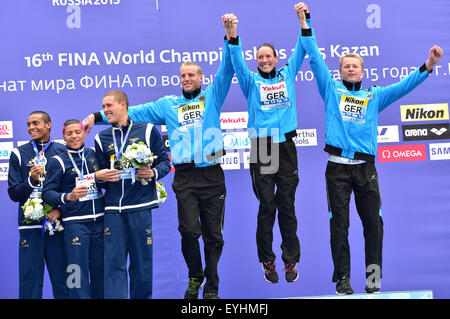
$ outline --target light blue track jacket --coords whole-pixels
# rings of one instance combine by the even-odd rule
[[[397,83],[384,87],[378,87],[374,86],[368,89],[362,89],[360,82],[354,84],[339,82],[333,78],[319,51],[313,29],[303,29],[302,44],[309,56],[311,68],[315,76],[320,94],[325,103],[325,135],[326,145],[325,150],[331,154],[353,159],[361,159],[373,162],[377,151],[377,137],[378,113],[394,102],[410,92],[426,79],[429,75],[424,64],[408,76]]]
[[[305,51],[302,46],[301,37],[301,31],[300,33],[295,48],[286,65],[275,72],[273,77],[266,78],[257,73],[250,71],[243,57],[241,40],[239,39],[236,44],[229,44],[232,63],[238,79],[240,87],[247,101],[248,109],[248,132],[250,138],[272,136],[275,143],[286,141],[286,133],[294,132],[297,128],[297,117],[295,83],[295,79],[300,69],[305,56]],[[307,19],[308,25],[311,19]]]
[[[170,95],[161,98],[156,101],[129,107],[128,114],[131,120],[138,122],[148,122],[158,125],[167,125],[172,161],[174,165],[189,163],[193,163],[198,167],[208,166],[219,162],[223,149],[223,140],[220,125],[220,114],[222,106],[229,90],[234,73],[226,40],[225,39],[221,65],[218,70],[213,83],[192,98],[188,98],[183,95],[178,96]],[[103,124],[108,123],[102,110]]]

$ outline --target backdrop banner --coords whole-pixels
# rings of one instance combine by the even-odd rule
[[[212,83],[220,63],[225,34],[221,18],[224,13],[235,13],[239,20],[237,31],[241,39],[246,63],[256,73],[256,49],[261,43],[271,42],[279,53],[279,68],[287,63],[300,33],[300,24],[294,9],[295,1],[249,0],[245,1],[105,0],[1,0],[0,5],[0,26],[3,46],[0,55],[0,200],[3,206],[0,227],[0,298],[17,298],[19,234],[17,224],[18,203],[12,202],[7,193],[8,162],[12,149],[29,140],[26,122],[31,111],[44,110],[50,114],[53,126],[51,138],[62,141],[62,122],[72,118],[82,120],[89,114],[100,110],[103,96],[107,91],[119,89],[127,93],[131,106],[154,101],[164,95],[181,95],[179,66],[187,60],[202,65],[204,76],[203,88]],[[311,24],[315,31],[319,48],[334,78],[339,79],[339,57],[347,53],[359,53],[364,59],[363,87],[384,86],[398,82],[424,63],[432,46],[437,44],[445,51],[444,56],[424,83],[379,114],[377,166],[382,203],[384,226],[382,291],[432,290],[434,298],[450,298],[450,129],[449,125],[450,79],[450,3],[446,0],[423,1],[353,0],[343,1],[324,0],[306,2],[311,12]],[[301,277],[294,283],[287,283],[284,278],[279,227],[275,222],[273,245],[281,281],[273,285],[266,282],[257,256],[256,233],[258,202],[253,193],[249,168],[249,141],[247,133],[247,104],[235,76],[222,110],[221,120],[227,155],[220,160],[225,173],[227,192],[223,234],[225,243],[218,268],[220,279],[219,294],[222,298],[253,299],[334,295],[335,284],[331,282],[333,269],[330,245],[330,226],[324,175],[328,156],[325,151],[324,103],[319,94],[307,56],[296,79],[298,122],[296,141],[300,181],[295,202],[301,253],[298,269]],[[166,202],[153,212],[154,277],[153,298],[182,299],[188,283],[188,271],[181,252],[181,239],[178,229],[176,198],[171,186],[174,176],[172,172],[163,179],[168,195]],[[364,242],[362,227],[352,196],[349,238],[351,249],[352,286],[356,293],[363,293],[365,285]],[[94,147],[94,135],[107,126],[95,126],[86,139],[86,146]],[[44,283],[44,298],[53,298],[47,274]],[[158,126],[169,150],[166,127]]]

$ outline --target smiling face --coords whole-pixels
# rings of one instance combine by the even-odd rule
[[[349,82],[353,83],[361,81],[362,78],[364,73],[362,61],[356,57],[344,57],[341,62],[340,73],[341,77],[347,82]]]
[[[36,141],[47,141],[51,138],[50,137],[51,122],[45,122],[43,115],[39,114],[32,114],[28,117],[27,121],[27,125],[28,129],[27,130],[31,138],[32,139]]]
[[[81,127],[80,123],[76,123],[74,124],[70,124],[65,127],[65,131],[63,136],[65,143],[66,141],[67,146],[73,149],[79,149],[84,143],[84,142],[86,135],[84,131]]]
[[[203,80],[203,75],[201,70],[198,65],[192,64],[183,64],[180,68],[180,72],[181,82],[182,88],[185,92],[190,93],[196,90],[201,88],[201,84]]]
[[[108,95],[103,98],[102,105],[105,115],[107,119],[109,124],[123,125],[127,125],[128,113],[127,106],[125,101],[118,102],[114,95]]]
[[[278,62],[278,57],[276,57],[274,51],[271,47],[266,46],[262,46],[258,49],[257,54],[257,64],[260,70],[266,73],[270,73],[276,66]]]

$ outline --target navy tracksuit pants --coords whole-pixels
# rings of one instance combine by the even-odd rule
[[[103,219],[94,221],[90,221],[82,223],[65,224],[64,235],[68,268],[68,278],[69,298],[74,299],[102,299],[104,295],[104,259]]]
[[[46,230],[43,237],[41,229],[20,230],[19,255],[19,299],[41,299],[42,297],[45,265],[46,263],[49,276],[52,286],[53,297],[56,299],[64,299],[68,298],[68,289],[66,285],[66,263],[64,245],[64,232],[56,232],[51,237]]]
[[[140,211],[113,213],[106,213],[104,219],[104,279],[105,299],[124,299],[128,298],[128,272],[130,280],[130,298],[135,299],[152,299],[153,273],[153,263],[152,220],[151,209],[138,210]],[[129,254],[129,268],[127,274],[127,258]]]

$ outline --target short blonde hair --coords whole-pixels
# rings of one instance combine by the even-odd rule
[[[343,60],[346,58],[355,58],[359,60],[361,64],[361,68],[365,67],[364,66],[364,61],[362,57],[358,54],[354,53],[350,53],[340,57],[340,69],[341,69],[343,64]]]
[[[118,103],[125,102],[128,110],[129,102],[127,95],[122,91],[118,90],[113,90],[108,92],[104,95],[104,97],[109,96],[113,96]]]
[[[203,74],[202,69],[199,65],[193,62],[184,62],[180,67],[180,69],[185,66],[193,66],[197,68],[197,72],[200,76],[201,75]]]

